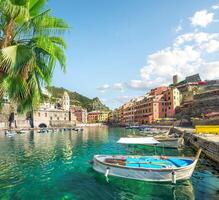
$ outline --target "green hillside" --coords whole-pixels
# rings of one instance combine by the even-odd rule
[[[111,110],[101,102],[98,97],[91,99],[80,94],[76,92],[73,92],[61,87],[57,87],[51,86],[53,87],[48,87],[47,89],[51,94],[51,101],[54,101],[54,103],[57,99],[62,98],[64,91],[68,92],[70,99],[70,104],[73,105],[77,105],[82,106],[82,107],[87,109],[89,111],[87,112],[94,110],[102,110],[106,111]]]

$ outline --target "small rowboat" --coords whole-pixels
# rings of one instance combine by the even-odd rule
[[[94,155],[93,162],[93,169],[98,172],[105,174],[106,179],[108,180],[108,175],[126,178],[145,181],[166,182],[171,182],[175,184],[177,180],[182,180],[189,179],[192,175],[195,168],[197,162],[201,153],[201,149],[199,149],[195,157],[181,157],[167,156],[143,156],[139,155],[135,156],[129,155]],[[142,144],[153,145],[160,144],[157,140],[152,137],[144,138],[121,138],[117,143],[128,144]]]
[[[93,169],[98,172],[105,174],[108,181],[108,175],[115,176],[130,179],[146,181],[153,182],[151,181],[158,182],[169,182],[176,183],[176,181],[189,179],[192,175],[201,152],[201,149],[199,149],[195,157],[175,157],[169,156],[171,157],[161,156],[142,156],[120,155],[95,155],[93,159]]]

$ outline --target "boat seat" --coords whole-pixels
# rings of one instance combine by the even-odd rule
[[[169,161],[175,165],[177,167],[183,167],[191,164],[193,162],[191,160],[187,160],[174,158],[169,158],[168,161]]]

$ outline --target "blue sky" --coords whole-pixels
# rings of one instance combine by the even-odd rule
[[[65,36],[68,47],[66,51],[67,61],[67,71],[64,75],[58,68],[55,71],[53,83],[55,86],[64,87],[70,90],[78,92],[91,98],[98,96],[104,103],[112,108],[117,107],[129,99],[143,94],[153,87],[170,83],[172,75],[177,74],[182,78],[193,73],[200,72],[203,79],[211,79],[216,78],[217,71],[219,75],[219,60],[218,56],[219,46],[219,38],[218,34],[219,28],[219,1],[212,0],[184,0],[180,1],[172,0],[70,0],[61,1],[55,0],[50,0],[47,6],[52,8],[54,15],[65,19],[72,28]]]

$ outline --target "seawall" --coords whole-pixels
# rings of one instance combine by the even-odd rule
[[[202,148],[202,152],[210,159],[214,161],[219,163],[219,135],[211,134],[195,134],[195,130],[191,128],[176,127],[172,130],[183,132],[181,133],[184,133],[184,138],[186,142],[192,145],[195,149]]]

